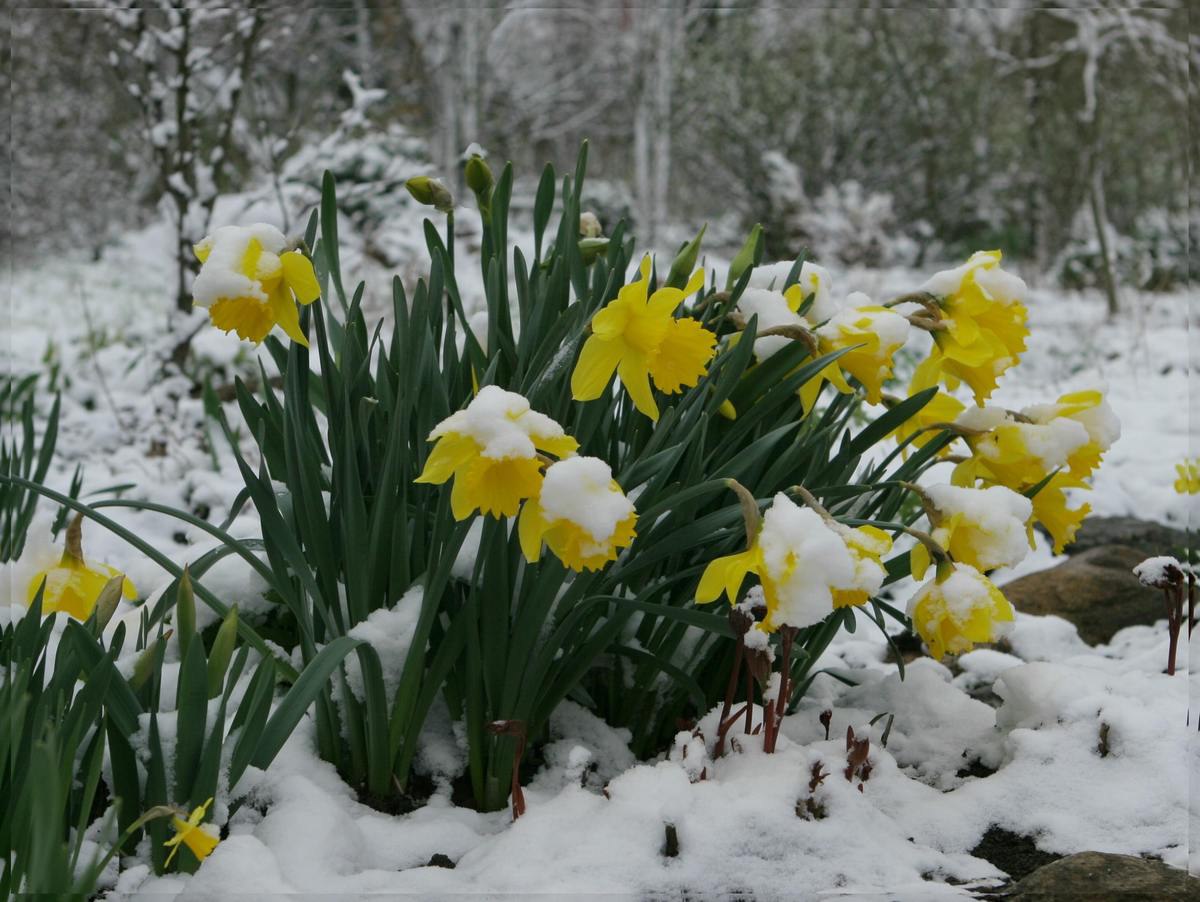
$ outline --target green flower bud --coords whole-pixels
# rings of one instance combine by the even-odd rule
[[[225,680],[225,676],[235,647],[238,623],[238,609],[235,604],[229,611],[220,626],[213,642],[207,666],[208,689],[209,697],[213,698],[220,694]]]
[[[413,198],[423,205],[431,206],[443,213],[449,213],[453,211],[453,197],[447,188],[439,181],[427,176],[417,176],[406,181],[405,186]]]
[[[688,279],[695,268],[701,244],[707,225],[704,225],[693,240],[683,246],[672,263],[665,285],[673,288],[682,289],[687,285]]]
[[[177,598],[175,616],[175,624],[178,635],[179,648],[181,661],[186,658],[187,651],[193,638],[196,634],[196,620],[195,597],[188,568],[186,564],[178,583]]]
[[[579,232],[581,237],[585,239],[594,239],[602,236],[602,226],[597,216],[592,211],[583,211],[580,216],[580,223]]]
[[[605,238],[585,238],[580,240],[578,245],[582,259],[585,265],[589,265],[594,262],[597,258],[606,252],[609,244],[609,239]]]
[[[732,288],[738,281],[749,267],[758,265],[761,261],[763,253],[762,228],[761,224],[755,224],[742,247],[730,265],[726,285],[727,290]]]
[[[465,164],[464,178],[466,184],[480,200],[489,199],[495,183],[492,171],[482,156],[472,155]]]

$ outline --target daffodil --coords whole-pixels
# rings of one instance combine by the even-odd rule
[[[911,446],[920,448],[937,436],[938,432],[934,427],[940,424],[951,424],[965,411],[965,406],[959,399],[940,389],[923,407],[895,429],[891,436],[901,445],[912,436]],[[938,373],[935,367],[928,367],[929,359],[918,366],[910,383],[908,393],[910,397],[938,384]],[[943,454],[948,453],[948,449],[943,449]]]
[[[198,861],[203,861],[217,846],[220,840],[201,825],[214,799],[210,798],[203,804],[194,809],[186,821],[178,816],[172,817],[172,826],[176,834],[163,844],[172,849],[166,861],[168,866],[181,846],[186,846]]]
[[[696,270],[684,289],[665,287],[649,293],[650,259],[647,255],[640,268],[640,277],[621,288],[616,298],[595,314],[591,322],[592,333],[585,342],[572,376],[572,393],[575,400],[586,401],[600,397],[615,373],[639,411],[656,420],[660,414],[651,389],[651,381],[660,390],[670,395],[698,382],[715,353],[716,336],[694,319],[672,315],[684,299],[700,290],[704,283],[704,270]]]
[[[880,565],[877,584],[873,584],[872,550],[880,546],[878,537],[867,532],[853,537],[856,548],[852,550],[847,533],[855,531],[839,529],[810,508],[798,506],[782,493],[776,495],[747,551],[711,560],[702,577],[695,596],[698,603],[714,602],[722,593],[734,601],[746,576],[758,576],[767,610],[761,627],[769,633],[783,626],[802,628],[824,620],[835,608],[835,591],[875,593],[884,579]],[[856,603],[857,594],[840,596],[841,604]]]
[[[1018,420],[1000,408],[989,407],[970,409],[958,418],[957,424],[978,433],[965,438],[973,454],[957,466],[952,481],[957,485],[970,486],[980,478],[1019,490],[1036,484],[1051,473],[1064,466],[1091,441],[1086,427],[1079,421],[1064,417],[1053,418],[1042,424]]]
[[[881,588],[886,575],[886,570],[881,557],[892,549],[892,538],[885,532],[875,527],[869,526],[851,528],[839,525],[837,531],[841,534],[855,564],[855,574],[851,588],[835,588],[832,594],[834,608],[862,605]]]
[[[464,409],[443,420],[430,433],[429,440],[436,443],[416,483],[441,484],[453,478],[451,506],[454,517],[461,521],[477,511],[500,517],[516,515],[522,501],[536,496],[541,488],[546,461],[538,452],[545,452],[563,458],[574,453],[579,445],[552,418],[531,410],[528,400],[519,394],[506,391],[496,386],[484,386]]]
[[[228,226],[219,228],[193,247],[201,266],[193,284],[194,305],[206,308],[214,325],[225,332],[234,331],[242,338],[259,344],[277,324],[294,342],[307,346],[308,342],[301,329],[297,304],[310,304],[320,296],[320,290],[311,261],[299,251],[287,249],[286,239],[278,229],[267,224],[259,223],[248,227]]]
[[[519,519],[519,539],[526,558],[531,562],[539,561],[543,543],[568,567],[576,571],[598,570],[617,557],[620,550],[630,545],[635,537],[636,515],[634,507],[612,476],[610,466],[598,458],[578,456],[556,462],[547,468],[539,494],[525,502]]]
[[[797,312],[804,298],[804,292],[798,283],[783,291],[749,287],[745,289],[737,304],[737,311],[748,324],[752,317],[757,317],[756,328],[759,334],[771,329],[778,330],[789,328],[809,330],[810,326],[808,321]],[[754,344],[754,355],[760,362],[767,359],[788,345],[794,339],[782,334],[757,337]]]
[[[1031,497],[1033,521],[1041,524],[1051,536],[1056,554],[1061,554],[1065,547],[1074,541],[1077,531],[1091,509],[1087,502],[1074,507],[1069,507],[1068,489],[1087,489],[1087,483],[1065,471],[1057,473]]]
[[[966,488],[949,485],[933,485],[922,490],[932,524],[931,537],[957,562],[967,564],[980,571],[1014,565],[1024,558],[1029,549],[1028,530],[1033,506],[1029,499],[1005,487],[997,485],[984,488]],[[919,543],[911,550],[911,569],[914,580],[922,580],[930,563],[930,551],[924,544]]]
[[[833,364],[856,378],[867,391],[867,402],[874,404],[880,403],[883,383],[892,376],[894,354],[908,340],[909,320],[884,307],[867,304],[856,304],[854,299],[870,300],[864,295],[856,294],[847,299],[847,305],[816,330],[821,355],[848,348],[850,349]],[[804,407],[810,408],[810,401]]]
[[[1080,423],[1087,432],[1088,441],[1070,453],[1066,462],[1072,474],[1081,478],[1090,475],[1099,465],[1104,454],[1120,436],[1120,422],[1100,391],[1088,390],[1063,395],[1053,404],[1036,405],[1024,408],[1022,414],[1036,424],[1047,425],[1060,417]]]
[[[950,388],[955,389],[961,380],[970,386],[978,403],[983,404],[994,390],[1001,375],[1018,361],[1029,333],[1026,323],[1028,313],[1022,302],[1027,290],[1024,281],[1000,268],[1000,251],[976,252],[963,266],[935,274],[921,289],[937,299],[939,321],[933,332],[934,343],[931,359]]]
[[[998,623],[1015,620],[1012,606],[996,586],[975,568],[967,564],[947,562],[939,566],[935,577],[920,587],[909,603],[908,610],[914,628],[926,643],[932,656],[939,660],[946,654],[960,654],[969,650],[977,643],[993,642],[998,636]]]
[[[1180,494],[1195,494],[1200,493],[1200,457],[1193,460],[1187,460],[1175,466],[1178,477],[1174,484],[1175,491]]]
[[[105,585],[120,573],[116,569],[101,563],[88,563],[84,557],[81,544],[82,518],[77,516],[68,527],[64,551],[57,565],[37,572],[27,586],[27,603],[32,603],[43,586],[42,613],[62,612],[78,620],[85,620],[90,616]],[[122,583],[122,595],[128,600],[136,597],[135,586],[126,577]]]

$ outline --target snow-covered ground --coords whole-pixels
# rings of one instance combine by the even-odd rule
[[[1009,638],[1012,653],[982,648],[958,658],[954,672],[928,658],[912,662],[902,682],[878,631],[869,625],[837,639],[820,664],[857,683],[856,687],[819,675],[798,713],[785,721],[778,754],[763,755],[755,739],[716,761],[707,760],[703,736],[682,735],[660,761],[636,763],[622,736],[569,702],[556,713],[545,766],[527,789],[528,815],[512,825],[506,812],[484,814],[451,805],[449,782],[442,780],[428,807],[395,817],[365,807],[314,750],[311,725],[304,721],[267,772],[251,772],[252,796],[228,824],[228,835],[194,877],[155,877],[133,860],[123,863],[115,898],[205,899],[301,892],[345,899],[372,894],[611,894],[633,897],[747,893],[762,899],[837,896],[924,899],[963,895],[1003,879],[997,868],[970,854],[990,825],[1033,837],[1046,852],[1094,850],[1151,855],[1185,868],[1200,836],[1200,742],[1187,699],[1200,696],[1200,681],[1186,670],[1165,677],[1166,624],[1122,630],[1107,647],[1088,648],[1064,619],[1020,615]],[[45,260],[16,269],[4,322],[11,371],[52,373],[64,396],[59,453],[51,484],[65,489],[77,464],[84,466],[84,497],[116,494],[177,506],[222,521],[241,484],[222,438],[210,435],[190,377],[164,374],[162,361],[182,330],[166,331],[172,279],[165,231],[152,229],[113,246],[101,261]],[[1174,465],[1196,449],[1189,442],[1188,296],[1125,294],[1129,312],[1109,322],[1100,297],[1039,289],[1030,298],[1032,338],[1023,362],[1003,379],[993,401],[1015,409],[1085,387],[1103,386],[1123,425],[1123,436],[1106,457],[1089,498],[1094,512],[1186,525],[1196,504],[1173,491]],[[222,385],[253,371],[251,347],[210,328],[195,314],[195,374]],[[212,546],[207,536],[169,518],[117,508],[108,513],[181,564]],[[84,549],[127,572],[145,596],[162,589],[168,577],[115,537],[88,526]],[[205,584],[246,613],[261,605],[262,582],[231,557],[209,573]],[[927,274],[890,269],[838,275],[837,291],[862,290],[882,300],[918,286]],[[19,605],[32,570],[54,559],[43,521],[22,561],[0,574],[0,589]],[[846,727],[870,738],[869,780],[846,780]],[[453,732],[433,719],[430,760],[455,759]],[[1044,544],[1019,569],[1023,573],[1055,563]],[[253,536],[256,518],[245,512],[230,531]],[[457,862],[454,869],[426,866],[435,853]],[[678,837],[678,854],[665,855],[668,824]],[[818,715],[833,710],[828,741]],[[1003,701],[997,709],[981,700],[990,689]],[[828,775],[809,791],[814,765]]]

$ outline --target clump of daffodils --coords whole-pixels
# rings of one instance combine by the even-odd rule
[[[617,557],[620,550],[630,545],[635,537],[636,513],[633,505],[613,478],[609,465],[596,457],[578,456],[556,462],[547,468],[540,492],[523,505],[519,522],[520,543],[528,561],[539,561],[543,544],[549,547],[560,561],[573,570],[598,570]]]
[[[662,287],[650,292],[651,259],[647,255],[641,264],[638,278],[620,289],[617,297],[592,317],[590,335],[584,344],[571,379],[572,396],[578,401],[590,401],[599,398],[615,374],[637,409],[653,420],[658,420],[659,410],[650,384],[666,394],[675,394],[698,383],[715,353],[716,336],[691,317],[676,317],[675,313],[684,300],[699,291],[704,285],[704,271],[696,270],[683,289]]]
[[[76,516],[68,527],[64,551],[58,563],[51,567],[38,571],[29,582],[26,592],[27,603],[32,603],[41,590],[43,613],[61,612],[78,620],[86,620],[91,614],[105,586],[121,574],[115,569],[102,563],[86,561],[82,549],[82,516]],[[128,578],[123,578],[121,594],[128,600],[136,597],[135,587]]]
[[[196,306],[206,308],[213,324],[220,330],[236,332],[240,338],[259,343],[278,325],[292,341],[305,346],[309,344],[301,328],[297,304],[310,304],[320,296],[320,288],[311,261],[300,251],[289,248],[285,236],[272,225],[259,223],[249,226],[222,226],[194,246],[194,251],[201,265],[193,284],[193,301]]]
[[[449,416],[432,430],[428,439],[436,443],[417,482],[437,485],[453,479],[451,506],[454,517],[462,521],[477,511],[499,517],[516,516],[522,501],[538,495],[548,461],[539,451],[562,458],[574,453],[579,445],[554,419],[530,409],[529,401],[521,395],[495,386],[485,386],[466,408]]]

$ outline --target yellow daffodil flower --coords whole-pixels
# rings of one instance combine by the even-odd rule
[[[573,457],[552,464],[547,468],[539,495],[524,502],[519,521],[519,538],[524,555],[531,563],[539,560],[543,543],[568,567],[576,571],[598,570],[617,557],[620,550],[630,545],[635,537],[636,513],[632,504],[612,477],[610,468],[605,462],[593,457]]]
[[[1029,499],[1005,487],[996,485],[985,488],[966,488],[949,485],[934,485],[923,490],[924,499],[932,509],[928,511],[932,524],[931,537],[957,562],[967,564],[980,571],[1014,565],[1024,558],[1029,548],[1029,526],[1033,506]],[[931,561],[929,549],[919,542],[910,553],[912,577],[917,580],[922,580]]]
[[[214,799],[210,798],[203,804],[194,809],[186,821],[178,816],[172,817],[172,824],[175,834],[163,844],[172,849],[165,863],[169,865],[181,846],[185,846],[191,851],[198,861],[202,861],[211,854],[220,841],[218,836],[213,835],[201,825]]]
[[[939,390],[927,404],[893,431],[892,436],[899,445],[912,436],[911,446],[919,449],[938,435],[938,431],[932,428],[936,425],[953,423],[967,408],[960,400],[947,392]],[[928,359],[917,367],[907,393],[910,397],[939,383],[936,366],[930,368]],[[941,454],[950,453],[948,446]]]
[[[883,383],[892,377],[894,353],[907,341],[909,324],[905,318],[881,306],[865,304],[860,306],[847,306],[816,330],[821,355],[847,348],[852,348],[831,365],[851,374],[864,386],[868,403],[880,403]],[[805,402],[805,410],[811,409],[810,402]],[[867,301],[866,295],[857,295]]]
[[[110,580],[119,575],[119,571],[102,563],[88,563],[84,558],[81,545],[82,517],[76,516],[68,527],[64,551],[58,564],[36,573],[26,588],[27,603],[31,604],[44,583],[42,602],[42,613],[62,612],[81,622],[90,616],[103,589]],[[131,600],[136,597],[135,586],[126,577],[122,583],[122,596]]]
[[[287,242],[282,233],[270,225],[260,223],[248,227],[228,226],[219,228],[193,248],[201,266],[193,285],[194,305],[207,308],[213,325],[225,332],[234,331],[243,339],[259,344],[277,324],[294,341],[304,346],[309,345],[300,327],[297,303],[308,305],[319,297],[320,290],[311,261],[297,250],[286,250]]]
[[[960,654],[969,650],[977,643],[993,642],[998,637],[997,624],[1016,619],[1012,606],[996,586],[972,566],[960,563],[946,563],[939,566],[936,577],[920,587],[909,603],[908,609],[914,628],[926,643],[932,656],[939,660],[946,654]]]
[[[673,313],[685,299],[704,287],[704,271],[696,270],[684,289],[664,287],[650,294],[648,289],[651,261],[647,255],[640,268],[640,278],[621,288],[616,298],[595,314],[591,322],[592,333],[585,342],[572,376],[572,393],[575,400],[586,401],[598,398],[610,382],[615,372],[637,409],[656,421],[660,414],[651,389],[651,381],[660,390],[670,395],[698,382],[715,353],[716,336],[693,318],[674,318]]]
[[[839,529],[854,561],[856,570],[854,588],[834,588],[833,593],[833,608],[862,605],[881,587],[886,571],[881,557],[892,549],[892,539],[887,533],[875,527],[865,526],[852,529],[844,526]]]
[[[1200,457],[1193,460],[1187,460],[1174,466],[1179,477],[1174,484],[1175,491],[1180,494],[1195,494],[1200,493]]]
[[[980,433],[967,436],[966,440],[972,451],[972,456],[956,467],[952,480],[955,485],[970,486],[978,479],[994,482],[1019,491],[1036,484],[1049,474],[1068,464],[1072,457],[1089,443],[1090,437],[1084,425],[1076,420],[1063,417],[1053,418],[1044,423],[1021,422],[997,408],[975,408],[958,417],[957,423]]]
[[[801,628],[820,622],[838,606],[860,603],[879,590],[885,574],[880,560],[887,537],[872,529],[851,530],[826,519],[809,507],[802,508],[780,492],[762,520],[761,528],[746,551],[714,559],[705,569],[696,592],[697,603],[715,602],[724,593],[733,603],[746,577],[754,573],[759,579],[768,612],[760,627],[770,633],[782,626]]]
[[[1088,476],[1100,465],[1103,455],[1120,436],[1120,422],[1100,391],[1090,390],[1062,395],[1054,404],[1036,405],[1023,409],[1022,414],[1037,424],[1046,425],[1059,418],[1068,419],[1082,424],[1088,434],[1088,441],[1070,453],[1066,462],[1073,476],[1082,478]]]
[[[1018,361],[1028,336],[1027,311],[1021,301],[1026,291],[1024,281],[1000,269],[1001,252],[976,252],[963,266],[935,274],[921,289],[937,298],[941,313],[940,328],[933,331],[934,345],[930,358],[950,388],[955,389],[961,380],[970,386],[978,403],[983,404],[994,390],[1001,375]]]
[[[546,460],[539,456],[539,450],[562,458],[574,453],[579,444],[549,417],[531,410],[527,398],[494,386],[484,386],[466,408],[441,421],[430,434],[429,440],[436,443],[416,483],[441,484],[453,478],[451,505],[454,518],[464,520],[477,510],[498,517],[515,516],[522,501],[536,496],[541,488]]]

